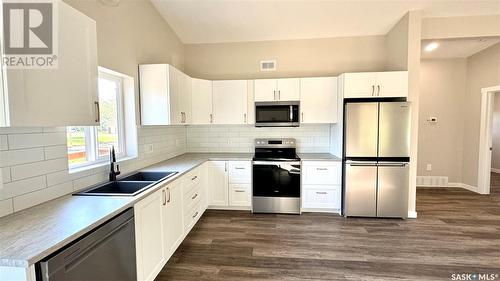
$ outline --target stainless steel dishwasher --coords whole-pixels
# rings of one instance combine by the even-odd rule
[[[38,280],[49,281],[84,281],[98,280],[115,281],[121,281],[136,280],[135,232],[134,223],[134,213],[132,208],[130,208],[84,236],[72,244],[43,260],[37,266]]]

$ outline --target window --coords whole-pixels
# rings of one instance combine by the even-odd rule
[[[108,161],[111,148],[114,147],[117,158],[126,157],[124,112],[123,102],[124,98],[123,93],[123,77],[106,72],[100,69],[98,81],[98,87],[100,119],[100,126],[91,126],[67,127],[67,136],[68,158],[70,169]]]

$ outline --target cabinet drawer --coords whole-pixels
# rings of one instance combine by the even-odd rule
[[[303,162],[303,175],[302,182],[305,184],[316,184],[323,185],[321,184],[330,185],[341,185],[341,162],[326,162],[318,161],[316,162]]]
[[[184,194],[190,192],[191,188],[196,185],[200,185],[199,184],[201,180],[201,174],[202,170],[198,168],[195,169],[189,172],[185,175],[183,176],[184,186]]]
[[[251,185],[249,184],[230,184],[229,187],[229,205],[232,206],[251,206]]]
[[[202,204],[198,203],[192,209],[186,212],[185,211],[184,221],[184,225],[185,233],[188,233],[196,223],[201,216],[203,212],[202,213],[201,205]]]
[[[341,193],[340,186],[334,186],[312,185],[303,185],[302,208],[315,208],[322,209],[320,208],[329,209],[340,209],[340,201]]]
[[[251,182],[251,162],[247,161],[229,161],[228,164],[229,183],[245,183],[250,184]]]
[[[183,208],[184,212],[186,212],[192,209],[194,205],[195,205],[199,202],[200,202],[202,195],[202,191],[200,186],[196,186],[193,188],[191,188],[189,192],[185,193],[183,200]]]

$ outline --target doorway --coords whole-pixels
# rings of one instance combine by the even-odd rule
[[[479,152],[478,175],[478,191],[482,194],[490,194],[492,165],[493,135],[493,119],[495,108],[495,94],[500,92],[500,84],[499,86],[484,88],[481,91],[481,112],[480,135]]]

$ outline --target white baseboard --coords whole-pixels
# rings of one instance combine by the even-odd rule
[[[496,173],[500,173],[500,169],[495,168],[491,168],[491,172]]]
[[[415,211],[408,211],[408,218],[414,219],[417,218],[417,212]]]

